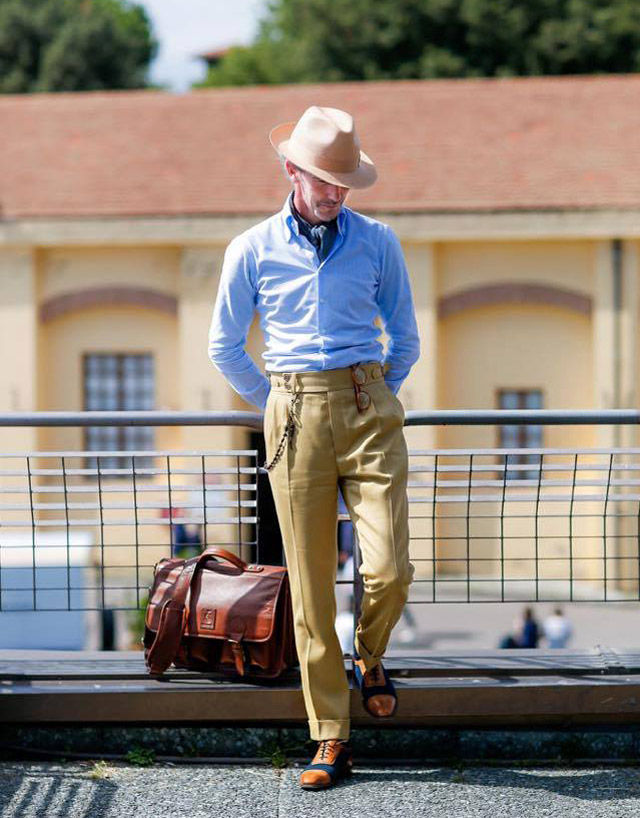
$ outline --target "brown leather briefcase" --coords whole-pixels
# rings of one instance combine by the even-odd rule
[[[285,567],[246,563],[225,549],[212,548],[191,559],[167,558],[157,563],[147,605],[143,643],[146,664],[152,674],[161,674],[173,663],[176,667],[241,676],[246,679],[275,678],[288,668],[297,665],[288,575]]]

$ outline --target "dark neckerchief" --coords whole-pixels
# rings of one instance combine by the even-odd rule
[[[301,216],[295,207],[292,192],[290,200],[291,211],[298,224],[300,233],[306,237],[315,248],[318,254],[319,260],[323,261],[329,254],[337,233],[337,217],[327,222],[322,222],[317,225],[312,225]]]

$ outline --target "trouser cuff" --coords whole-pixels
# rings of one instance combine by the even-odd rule
[[[359,639],[356,632],[354,639],[355,650],[358,655],[363,661],[367,671],[371,670],[375,665],[379,663],[383,657],[384,653],[377,655],[370,653]]]
[[[350,718],[343,720],[309,720],[309,732],[311,740],[332,739],[348,739],[350,734]]]

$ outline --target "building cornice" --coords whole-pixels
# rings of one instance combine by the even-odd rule
[[[626,210],[588,210],[412,213],[379,212],[369,214],[391,226],[403,242],[410,243],[449,241],[501,241],[604,239],[613,238],[640,239],[640,209]],[[231,215],[164,217],[79,218],[0,220],[0,247],[19,246],[26,247],[89,246],[103,245],[116,246],[142,246],[225,245],[235,236],[271,214]]]

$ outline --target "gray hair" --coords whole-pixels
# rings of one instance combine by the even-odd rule
[[[278,154],[282,170],[289,181],[292,181],[285,164],[287,161],[297,170],[303,173],[306,172],[290,160],[286,159],[288,158],[281,154]]]

